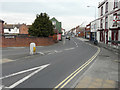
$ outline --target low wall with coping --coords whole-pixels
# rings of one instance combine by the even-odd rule
[[[2,40],[1,45],[0,43],[0,47],[29,47],[30,43],[34,42],[36,45],[37,46],[46,46],[51,45],[55,43],[55,41],[53,37],[26,37],[12,36],[13,37],[7,36],[0,36],[0,40]]]

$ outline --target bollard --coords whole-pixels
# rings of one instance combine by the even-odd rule
[[[30,54],[32,55],[36,53],[36,44],[34,43],[30,43]]]

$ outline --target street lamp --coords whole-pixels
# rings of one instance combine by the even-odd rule
[[[93,7],[95,10],[95,20],[96,18],[96,7],[94,6],[86,6],[89,7]]]

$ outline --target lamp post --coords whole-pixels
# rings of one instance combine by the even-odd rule
[[[96,39],[96,32],[94,32],[94,38],[92,37],[93,35],[93,33],[91,33],[91,37],[92,39]],[[94,6],[86,6],[89,7],[93,7],[95,11],[95,21],[96,19],[96,7]]]
[[[93,7],[95,10],[95,20],[96,18],[96,7],[94,6],[86,6],[89,7]]]

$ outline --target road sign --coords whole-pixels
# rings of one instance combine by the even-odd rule
[[[120,16],[119,15],[115,15],[114,18],[113,22],[114,20],[113,27],[117,27],[117,25],[120,25]]]

